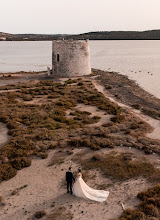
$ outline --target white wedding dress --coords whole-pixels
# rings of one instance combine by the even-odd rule
[[[77,196],[75,197],[80,197],[86,199],[94,200],[95,201],[102,202],[106,201],[107,197],[108,199],[109,193],[110,192],[101,190],[96,190],[91,188],[86,184],[82,178],[82,174],[80,173],[78,173],[78,177],[76,181],[73,186],[73,195]]]

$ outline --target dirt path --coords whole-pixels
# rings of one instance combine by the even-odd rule
[[[138,110],[136,110],[133,108],[131,108],[131,107],[119,102],[112,97],[109,96],[103,86],[99,84],[96,80],[92,80],[93,83],[96,89],[100,92],[104,94],[106,98],[108,98],[113,102],[124,108],[125,108],[129,109],[131,113],[133,113],[138,117],[148,123],[153,129],[153,131],[152,132],[147,134],[146,136],[153,139],[157,139],[160,140],[160,121],[152,118],[146,115],[145,115]]]

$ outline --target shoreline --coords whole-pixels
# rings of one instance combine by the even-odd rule
[[[86,77],[89,77],[95,75],[95,72],[97,75],[101,74],[99,75],[106,74],[110,79],[110,75],[117,76],[119,76],[119,80],[123,80],[126,84],[128,80],[129,85],[135,86],[134,87],[134,88],[138,87],[142,89],[141,90],[145,91],[149,95],[156,98],[160,100],[160,98],[153,94],[148,90],[139,84],[136,80],[131,78],[127,75],[120,72],[113,71],[110,69],[111,70],[106,70],[94,68],[92,68],[92,72],[91,75],[87,75]],[[7,72],[0,72],[0,80],[4,80],[15,79],[19,77],[32,76],[36,75],[35,76],[39,75],[39,74],[48,76],[48,79],[49,79],[53,77],[54,80],[54,78],[51,74],[49,77],[46,70],[38,71],[25,71]],[[75,78],[77,77],[73,77],[71,78]],[[58,78],[57,75],[56,78]],[[70,77],[65,77],[68,78]],[[0,85],[1,87],[1,83]],[[102,82],[103,84],[103,81]]]
[[[127,76],[117,72],[113,72],[96,69],[92,68],[92,72],[91,75],[83,76],[87,78],[96,79],[107,91],[108,95],[113,96],[116,100],[120,102],[128,105],[132,107],[136,110],[140,110],[141,111],[145,114],[155,119],[160,120],[160,99],[152,94],[148,91],[143,88],[133,80],[131,79]],[[34,72],[29,72],[19,71],[21,72],[9,73],[0,73],[0,78],[2,74],[7,76],[1,81],[0,82],[0,86],[4,86],[15,83],[18,83],[37,80],[59,80],[59,77],[50,75],[48,76],[46,71]],[[74,79],[78,78],[82,78],[80,77],[70,77]],[[69,79],[69,77],[63,78],[65,79]]]
[[[91,75],[95,76],[99,83],[103,85],[109,95],[114,97],[116,100],[128,105],[132,107],[137,110],[140,110],[145,114],[158,120],[160,120],[160,99],[155,96],[151,94],[147,91],[145,90],[133,80],[126,76],[119,73],[113,72],[104,71],[95,69],[93,69],[93,74]]]

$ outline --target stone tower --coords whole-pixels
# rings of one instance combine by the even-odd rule
[[[66,77],[79,76],[88,75],[91,73],[90,58],[89,44],[89,40],[80,41],[76,40],[54,40],[52,44],[52,74]]]

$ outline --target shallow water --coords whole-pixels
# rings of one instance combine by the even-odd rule
[[[24,41],[16,42],[13,41],[9,42],[0,42],[0,73],[5,72],[31,71],[35,71],[46,70],[47,66],[51,67],[51,61],[52,63],[51,57],[52,53],[51,48],[52,43],[48,41],[43,42],[37,41],[39,42],[33,41]]]
[[[152,94],[160,98],[160,41],[90,41],[91,59],[91,67],[105,70],[118,72],[122,74],[127,75],[131,79],[135,80],[139,85]],[[5,72],[30,71],[35,71],[46,70],[48,65],[51,69],[52,56],[51,58],[52,50],[52,43],[48,41],[46,42],[31,42],[28,41],[24,42],[0,42],[0,73]]]
[[[135,80],[139,85],[152,94],[160,98],[160,41],[97,41],[99,42],[91,41],[90,43],[91,47],[91,59],[92,67],[105,70],[117,72],[126,75],[131,79]]]

